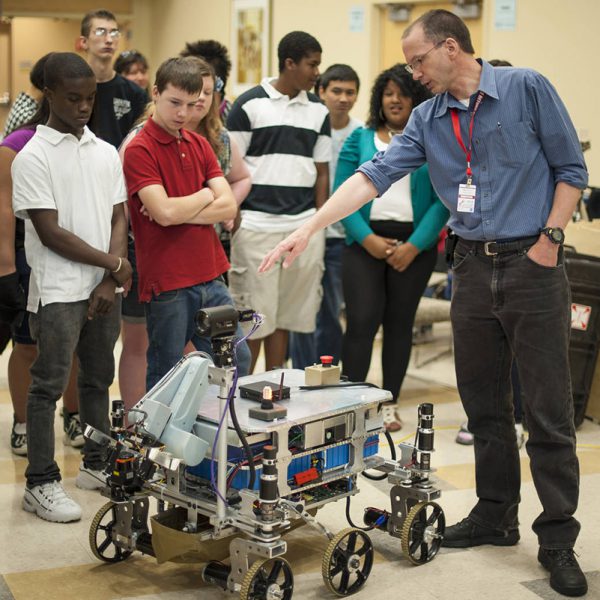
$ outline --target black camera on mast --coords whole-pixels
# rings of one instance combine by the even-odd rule
[[[210,338],[216,367],[227,367],[233,365],[234,347],[235,336],[238,323],[252,321],[254,310],[239,311],[229,304],[221,306],[202,309],[197,312],[195,318],[196,327],[198,335]]]

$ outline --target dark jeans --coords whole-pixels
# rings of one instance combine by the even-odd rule
[[[294,368],[303,369],[308,366],[319,362],[319,357],[324,354],[333,356],[333,364],[338,364],[341,356],[343,333],[340,321],[340,315],[344,299],[342,285],[342,255],[346,240],[338,238],[328,238],[326,242],[326,247],[324,259],[325,267],[322,279],[323,296],[320,309],[317,318],[316,330],[312,333],[304,333],[290,332],[290,341],[289,354]]]
[[[458,388],[469,422],[469,429],[474,435],[477,503],[470,516],[478,524],[507,529],[516,527],[518,505],[520,498],[520,465],[515,433],[510,371],[513,354],[517,363],[522,391],[523,411],[529,430],[527,446],[533,479],[543,510],[532,525],[540,544],[547,548],[571,548],[576,540],[580,526],[573,516],[578,503],[579,479],[568,356],[570,325],[570,291],[561,256],[557,267],[545,267],[533,262],[523,250],[490,257],[470,244],[459,241],[454,256],[454,282],[451,313],[453,327]]]
[[[343,343],[343,372],[351,381],[364,381],[370,366],[373,342],[379,326],[383,326],[382,366],[383,376],[383,388],[391,392],[395,401],[398,396],[409,362],[412,343],[412,334],[415,315],[419,302],[435,265],[437,254],[436,247],[421,252],[404,272],[398,272],[381,259],[375,259],[360,245],[354,243],[344,249],[343,260],[343,288],[346,305],[347,327]],[[371,227],[378,235],[403,240],[407,240],[412,231],[412,225],[389,221],[371,222]]]
[[[197,336],[195,321],[196,312],[203,308],[214,307],[233,303],[228,289],[222,279],[218,278],[208,282],[190,287],[164,292],[145,304],[146,320],[149,342],[147,354],[147,372],[146,383],[148,391],[180,360],[187,342],[191,340],[196,349],[212,355],[212,346],[209,338]],[[240,376],[248,374],[250,362],[250,353],[247,343],[244,342],[237,347],[237,362]],[[242,330],[238,323],[236,335],[238,339],[244,336]]]
[[[55,444],[54,419],[56,403],[67,387],[75,351],[79,359],[78,389],[79,393],[79,410],[82,426],[88,424],[107,434],[109,433],[109,388],[114,378],[114,346],[119,334],[120,326],[121,296],[117,294],[114,306],[108,315],[87,320],[88,300],[70,303],[52,303],[38,309],[38,313],[30,315],[31,336],[37,341],[38,355],[31,368],[32,383],[29,390],[27,408],[28,466],[26,470],[27,487],[31,487],[61,479],[59,468],[54,459]],[[82,455],[87,466],[96,469],[104,468],[104,456],[98,445],[86,438]]]

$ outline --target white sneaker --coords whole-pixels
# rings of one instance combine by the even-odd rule
[[[88,467],[82,462],[79,468],[79,472],[76,478],[76,487],[86,490],[94,490],[101,489],[107,485],[107,475],[104,471],[98,470],[94,470]]]
[[[462,445],[474,445],[474,435],[469,431],[468,426],[468,422],[464,422],[461,426],[459,430],[455,439],[455,442]]]
[[[59,481],[55,481],[30,488],[26,488],[22,503],[22,508],[28,512],[34,513],[39,517],[48,521],[57,522],[68,522],[80,520],[82,513],[81,507],[72,499],[68,495]]]
[[[515,426],[516,435],[517,441],[517,445],[519,449],[523,446],[525,439],[524,429],[522,423],[516,423]]]

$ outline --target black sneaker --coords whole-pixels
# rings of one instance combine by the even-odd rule
[[[455,525],[446,528],[442,544],[443,547],[457,548],[465,548],[489,544],[497,546],[512,546],[517,544],[520,538],[519,532],[516,527],[509,530],[495,529],[481,526],[476,524],[467,517]]]
[[[82,448],[85,442],[82,430],[79,413],[67,413],[67,415],[63,416],[64,422],[64,426],[63,445],[69,445],[75,448]]]
[[[538,560],[546,570],[550,572],[550,586],[560,594],[567,596],[582,596],[586,594],[588,589],[586,578],[579,565],[575,557],[573,549],[548,549],[540,548],[538,554]]]

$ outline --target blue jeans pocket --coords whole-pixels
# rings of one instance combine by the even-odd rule
[[[169,291],[163,292],[157,295],[153,294],[152,302],[155,302],[163,304],[175,301],[177,299],[180,290],[173,290]]]

